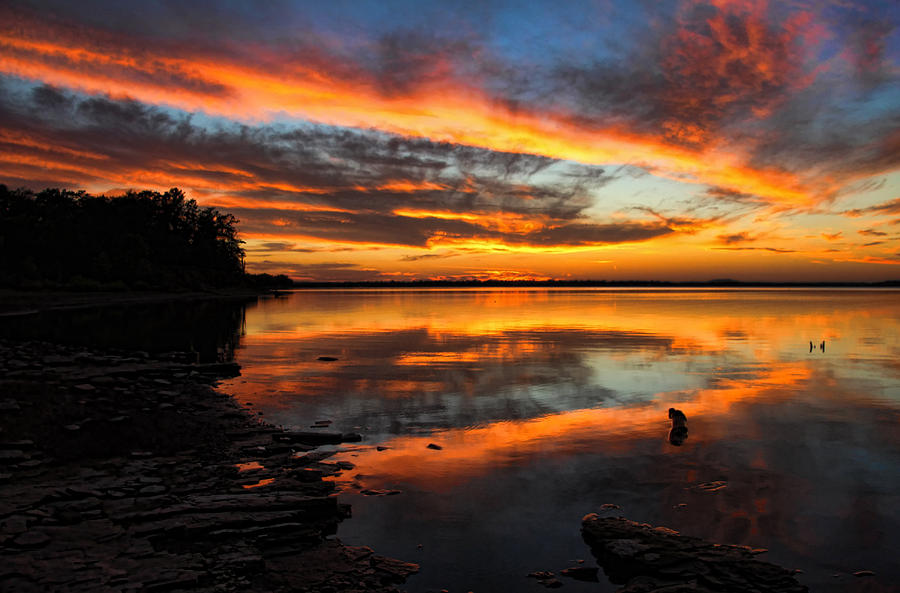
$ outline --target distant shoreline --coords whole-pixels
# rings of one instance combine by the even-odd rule
[[[560,280],[536,281],[507,281],[491,280],[487,281],[467,280],[458,281],[424,280],[422,281],[367,281],[345,282],[295,282],[293,286],[283,289],[352,288],[485,288],[503,287],[586,288],[900,288],[900,280],[873,282],[748,282],[732,280],[716,280],[696,282],[644,281]]]

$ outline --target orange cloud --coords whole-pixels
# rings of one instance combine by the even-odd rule
[[[394,214],[400,216],[412,218],[432,218],[444,220],[461,220],[474,223],[484,228],[498,231],[504,233],[521,233],[525,234],[536,231],[544,227],[547,221],[547,217],[539,215],[527,215],[515,213],[496,212],[488,213],[456,212],[445,212],[405,209],[395,209]]]
[[[192,51],[186,47],[155,43],[153,53],[115,35],[93,30],[68,31],[63,28],[26,20],[19,16],[0,30],[0,72],[92,93],[131,98],[144,102],[247,120],[267,119],[278,113],[329,124],[364,128],[503,151],[534,154],[591,164],[633,163],[691,182],[704,183],[760,195],[780,203],[808,204],[834,189],[823,182],[810,182],[788,172],[748,166],[746,155],[732,147],[708,142],[701,148],[676,147],[663,135],[636,134],[619,127],[591,128],[568,112],[536,113],[522,107],[513,110],[465,80],[433,77],[405,94],[383,94],[372,77],[339,68],[327,69],[282,59],[248,47],[243,58]],[[747,59],[758,67],[754,78],[745,83],[751,87],[768,84],[781,62]],[[684,129],[675,134],[695,135],[701,132]],[[723,31],[720,42],[729,40]]]

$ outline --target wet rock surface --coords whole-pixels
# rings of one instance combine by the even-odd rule
[[[618,593],[670,593],[689,592],[712,593],[726,592],[743,593],[802,593],[809,590],[798,582],[791,571],[755,558],[762,551],[740,546],[714,544],[701,539],[682,535],[670,529],[638,523],[619,517],[601,517],[593,513],[583,517],[581,534],[612,583],[624,585]]]
[[[314,450],[318,442],[280,437],[281,429],[264,423],[212,387],[218,376],[239,372],[234,364],[194,365],[179,354],[152,357],[144,353],[94,352],[38,342],[16,343],[0,340],[0,590],[12,592],[51,591],[394,591],[418,566],[379,556],[367,548],[350,548],[329,537],[350,509],[336,500],[333,483],[324,479],[343,470],[343,465],[323,462],[330,454]]]

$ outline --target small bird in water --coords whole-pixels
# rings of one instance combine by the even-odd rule
[[[825,341],[823,340],[820,345],[820,348],[823,353],[825,350]]]
[[[809,351],[810,353],[813,352],[814,348],[814,345],[812,341],[809,341]]]
[[[688,433],[686,415],[680,410],[673,408],[669,408],[668,415],[672,422],[671,428],[668,434],[668,439],[671,444],[675,446],[680,446],[687,439]]]

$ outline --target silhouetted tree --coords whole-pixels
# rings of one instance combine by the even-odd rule
[[[130,192],[118,197],[93,196],[83,191],[47,189],[37,193],[24,189],[12,190],[0,184],[0,286],[27,288],[157,288],[173,289],[233,286],[248,283],[243,268],[243,252],[234,216],[211,208],[201,208],[176,187],[164,193],[150,191]]]

